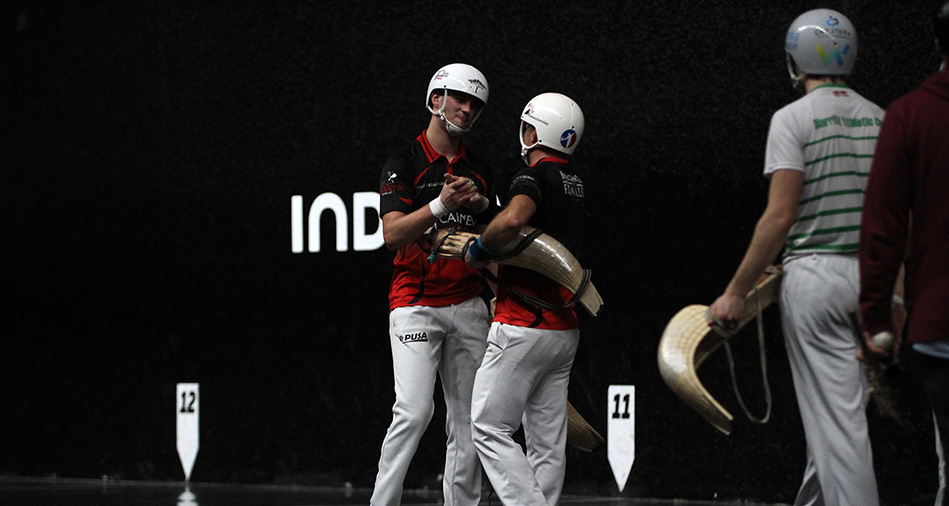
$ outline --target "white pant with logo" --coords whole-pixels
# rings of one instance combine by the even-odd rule
[[[433,416],[436,373],[441,378],[447,411],[446,433],[448,437],[443,487],[445,506],[478,505],[481,493],[481,467],[471,439],[470,416],[472,387],[475,375],[483,357],[489,320],[486,304],[479,296],[465,302],[445,307],[414,306],[393,309],[390,313],[390,334],[396,399],[392,409],[393,418],[383,442],[376,480],[370,504],[380,506],[399,505],[401,501],[404,480],[421,438]]]
[[[858,307],[859,274],[857,257],[819,253],[785,261],[781,292],[781,309],[783,330],[797,398],[807,443],[807,465],[795,505],[859,506],[876,506],[879,502],[866,416],[866,381],[861,364],[856,358],[857,343],[847,313],[849,307]]]
[[[475,380],[472,402],[472,434],[487,475],[502,504],[508,506],[542,506],[558,504],[565,474],[565,456],[567,417],[567,397],[570,373],[579,340],[579,330],[544,330],[513,326],[494,322],[488,336],[488,348]],[[527,455],[512,436],[523,422]]]

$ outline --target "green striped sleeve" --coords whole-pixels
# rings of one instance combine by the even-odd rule
[[[809,246],[799,249],[795,249],[789,242],[786,246],[787,253],[818,252],[840,253],[845,252],[854,252],[858,251],[859,243],[851,243],[836,245],[819,245]]]
[[[842,214],[858,213],[862,213],[862,207],[849,207],[847,208],[843,208],[824,211],[809,215],[803,216],[797,218],[796,223],[813,220],[819,217]]]
[[[826,235],[857,231],[860,229],[860,225],[853,225],[851,226],[837,227],[815,230],[811,232],[791,235],[788,236],[788,241],[793,241],[818,235]]]
[[[808,198],[800,200],[797,205],[801,205],[822,199],[826,197],[830,197],[853,194],[863,194],[865,190],[861,189],[852,189],[848,190],[843,190],[827,192],[825,193]]]
[[[835,172],[811,179],[805,180],[803,184],[806,185],[810,184],[831,178],[838,177],[850,176],[854,175],[858,177],[868,177],[870,173],[853,170],[855,171],[847,171]]]
[[[829,155],[805,162],[804,165],[805,167],[811,165],[824,161],[835,158],[847,157],[851,158],[862,159],[872,159],[874,154],[846,153],[837,153],[835,154]]]
[[[874,141],[879,138],[876,136],[858,136],[836,135],[832,135],[806,143],[803,147],[808,147],[827,141],[835,139],[847,139],[855,141]]]

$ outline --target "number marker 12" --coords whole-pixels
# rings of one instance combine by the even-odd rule
[[[190,481],[190,477],[199,448],[199,383],[177,383],[176,408],[177,450],[185,476],[185,481]]]

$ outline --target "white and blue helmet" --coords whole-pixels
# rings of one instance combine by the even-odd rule
[[[785,47],[789,72],[795,83],[804,79],[802,74],[817,75],[836,75],[847,76],[851,74],[857,55],[858,46],[856,29],[846,16],[834,10],[828,9],[815,9],[802,14],[792,22],[786,36]]]
[[[571,98],[559,93],[543,93],[533,98],[526,106],[520,118],[521,122],[519,134],[522,158],[526,160],[527,154],[529,150],[539,145],[570,155],[574,152],[583,134],[584,126],[584,116],[580,107]],[[524,143],[523,137],[525,124],[529,124],[535,128],[538,138],[536,143],[529,146]]]

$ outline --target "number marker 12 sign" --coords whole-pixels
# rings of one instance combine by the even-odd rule
[[[190,481],[190,477],[199,447],[199,385],[195,383],[177,383],[176,408],[177,450],[185,476],[185,481]]]
[[[635,385],[610,385],[608,391],[608,404],[607,408],[608,416],[607,427],[608,431],[607,446],[608,460],[614,475],[619,491],[622,492],[628,479],[635,456]]]

